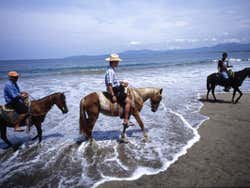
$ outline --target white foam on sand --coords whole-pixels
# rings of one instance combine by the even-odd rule
[[[151,168],[146,167],[142,167],[140,166],[133,172],[132,176],[131,176],[127,178],[121,178],[105,176],[102,173],[102,177],[103,179],[97,182],[92,186],[93,188],[97,187],[102,184],[106,182],[113,181],[130,181],[138,179],[142,176],[145,175],[154,175],[167,170],[171,164],[175,163],[178,159],[179,157],[184,155],[186,154],[188,149],[192,147],[194,144],[200,140],[200,136],[198,133],[197,129],[192,127],[187,121],[181,114],[169,109],[169,112],[175,115],[181,119],[185,126],[192,130],[194,135],[193,139],[189,140],[185,146],[179,152],[174,155],[171,161],[169,161],[165,159],[162,160],[163,164],[162,168],[156,170]],[[203,122],[207,120],[205,117],[204,121],[203,119],[198,126],[199,127]]]

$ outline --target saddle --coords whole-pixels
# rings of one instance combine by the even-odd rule
[[[108,110],[113,115],[118,114],[122,119],[124,115],[124,100],[122,101],[119,100],[119,96],[117,99],[118,100],[117,103],[113,103],[111,98],[112,96],[107,92],[97,92],[95,93],[99,96],[100,104],[102,110],[107,112]],[[130,97],[132,102],[131,106],[132,110],[135,106],[134,95],[131,95],[132,89],[130,88],[128,88],[125,94],[129,96]]]
[[[6,105],[2,105],[4,106],[1,106],[3,111],[6,112],[14,112],[16,110],[10,106]]]
[[[0,117],[1,115],[3,119],[8,122],[11,123],[16,122],[14,121],[18,118],[19,114],[12,108],[6,105],[2,105],[4,106],[0,106]]]
[[[16,121],[19,116],[19,115],[15,110],[15,109],[8,105],[3,105],[1,106],[0,104],[0,116],[8,122],[12,123]],[[24,104],[28,107],[28,112],[30,115],[31,107],[31,103],[29,99],[25,99],[27,100],[24,100]]]

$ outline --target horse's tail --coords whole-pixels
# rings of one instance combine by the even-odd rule
[[[211,81],[211,76],[210,74],[207,78],[207,90],[210,90],[212,86]]]
[[[87,121],[86,114],[85,103],[85,99],[83,98],[80,102],[80,112],[79,125],[80,127],[79,128],[80,134],[84,134],[85,133],[86,135],[87,131]]]

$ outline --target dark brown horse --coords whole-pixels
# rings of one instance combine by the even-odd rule
[[[232,103],[234,103],[236,104],[242,96],[243,95],[239,88],[242,84],[244,80],[245,80],[247,76],[250,77],[250,68],[246,68],[242,70],[237,72],[234,72],[234,74],[232,78],[230,78],[230,85],[233,89],[234,90],[233,92]],[[215,101],[216,101],[216,98],[214,92],[216,85],[224,86],[224,83],[219,73],[213,73],[207,77],[207,101],[209,97],[209,93],[211,89],[212,90],[212,94]],[[236,90],[240,94],[238,98],[234,101],[234,96],[235,98]]]
[[[33,140],[37,138],[39,138],[39,142],[41,142],[42,138],[42,130],[41,126],[48,112],[52,107],[55,104],[63,113],[67,113],[68,109],[66,103],[66,99],[64,93],[55,93],[38,100],[33,100],[30,105],[31,113],[30,111],[31,119],[30,126],[35,125],[38,134],[33,138],[31,139]],[[1,138],[9,145],[7,146],[12,146],[12,144],[7,138],[6,134],[6,130],[7,126],[13,128],[13,124],[9,118],[6,118],[6,115],[13,118],[15,111],[3,112],[3,108],[4,107],[0,106],[0,124]],[[3,113],[9,113],[7,114],[3,115],[5,114]]]
[[[80,134],[85,134],[89,140],[92,138],[92,131],[94,127],[96,121],[100,113],[110,116],[121,116],[123,113],[123,108],[117,103],[112,103],[109,98],[107,92],[94,92],[84,97],[80,102],[80,117],[79,121],[80,127]],[[147,139],[147,135],[145,130],[144,125],[140,117],[139,113],[141,110],[145,101],[150,99],[151,105],[151,109],[154,113],[157,111],[159,104],[162,98],[162,89],[156,88],[137,88],[139,89],[132,88],[128,88],[128,93],[130,97],[132,102],[131,109],[131,113],[136,119],[144,134],[144,138]],[[122,139],[125,139],[125,133],[127,126],[123,126]]]

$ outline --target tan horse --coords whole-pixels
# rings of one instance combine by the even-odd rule
[[[80,103],[80,117],[79,121],[80,127],[80,134],[85,134],[88,139],[92,139],[92,131],[94,127],[96,121],[100,113],[110,116],[122,116],[123,112],[123,108],[117,103],[112,103],[109,94],[106,92],[94,92],[81,99]],[[150,99],[151,105],[151,109],[154,113],[157,111],[159,104],[162,98],[162,89],[158,88],[128,88],[128,94],[130,97],[132,102],[131,107],[131,113],[135,118],[144,134],[144,138],[147,139],[147,135],[144,128],[144,124],[139,114],[142,108],[145,101]],[[124,126],[122,134],[122,139],[125,139],[125,132],[127,127]]]
[[[31,139],[33,140],[39,137],[39,142],[41,142],[42,138],[42,130],[41,126],[48,112],[52,107],[54,105],[56,105],[63,113],[67,113],[68,109],[66,103],[66,99],[64,93],[55,93],[40,99],[31,101],[30,109],[31,109],[31,126],[34,124],[37,130],[38,135]],[[0,127],[1,137],[8,145],[9,146],[13,146],[11,142],[7,139],[6,132],[6,130],[7,126],[13,128],[13,125],[12,120],[15,115],[15,111],[4,111],[3,106],[0,106]]]

